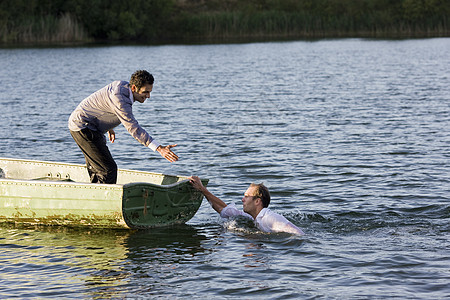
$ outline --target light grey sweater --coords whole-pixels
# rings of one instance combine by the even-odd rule
[[[159,145],[139,124],[132,112],[133,96],[129,87],[129,83],[125,81],[115,81],[104,87],[83,100],[76,108],[69,117],[68,126],[71,131],[79,131],[86,128],[105,134],[108,130],[112,129],[122,123],[129,133],[138,141],[145,146],[151,148],[154,152]]]

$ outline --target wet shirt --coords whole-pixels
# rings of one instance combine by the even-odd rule
[[[268,232],[285,232],[300,235],[306,234],[299,228],[293,224],[283,216],[274,212],[267,208],[263,208],[257,216],[254,221],[256,225],[261,231]],[[221,218],[228,218],[236,216],[243,216],[247,218],[253,219],[253,217],[249,214],[237,209],[234,203],[232,203],[223,208],[220,214]]]
[[[122,123],[128,132],[139,142],[155,151],[159,145],[139,124],[132,112],[132,105],[134,101],[132,92],[129,87],[129,83],[125,81],[115,81],[92,94],[81,102],[72,113],[69,119],[68,126],[71,131],[79,131],[86,128],[104,133]]]

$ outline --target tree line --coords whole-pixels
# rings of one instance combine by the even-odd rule
[[[416,37],[449,36],[450,1],[446,0],[209,0],[129,0],[125,1],[109,0],[0,0],[0,43],[4,44],[96,42],[103,41],[156,42],[171,40],[190,39],[205,40],[231,38],[281,38],[285,37],[302,38],[343,37]]]

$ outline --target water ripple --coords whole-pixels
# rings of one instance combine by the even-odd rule
[[[272,192],[271,208],[285,216],[308,234],[302,238],[258,232],[251,223],[224,223],[205,202],[189,225],[139,233],[47,228],[23,228],[10,225],[0,228],[0,268],[3,274],[0,295],[5,298],[168,298],[209,298],[314,299],[381,298],[442,299],[450,293],[448,286],[449,204],[450,184],[449,169],[450,123],[448,71],[450,67],[449,39],[389,41],[356,39],[220,45],[129,46],[25,49],[0,49],[2,91],[0,95],[0,155],[10,157],[83,163],[84,159],[67,130],[67,117],[83,98],[113,80],[127,79],[135,69],[148,68],[156,77],[151,100],[134,108],[137,119],[161,144],[176,143],[180,161],[172,165],[137,144],[121,126],[116,129],[117,141],[109,146],[120,167],[172,174],[197,175],[210,178],[210,190],[227,202],[235,201],[238,205],[250,182],[264,182]],[[25,95],[18,86],[25,86],[32,92]]]

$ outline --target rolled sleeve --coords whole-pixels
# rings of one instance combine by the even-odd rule
[[[156,151],[157,149],[160,145],[157,141],[153,139],[148,146],[148,148],[152,149],[150,150]]]

